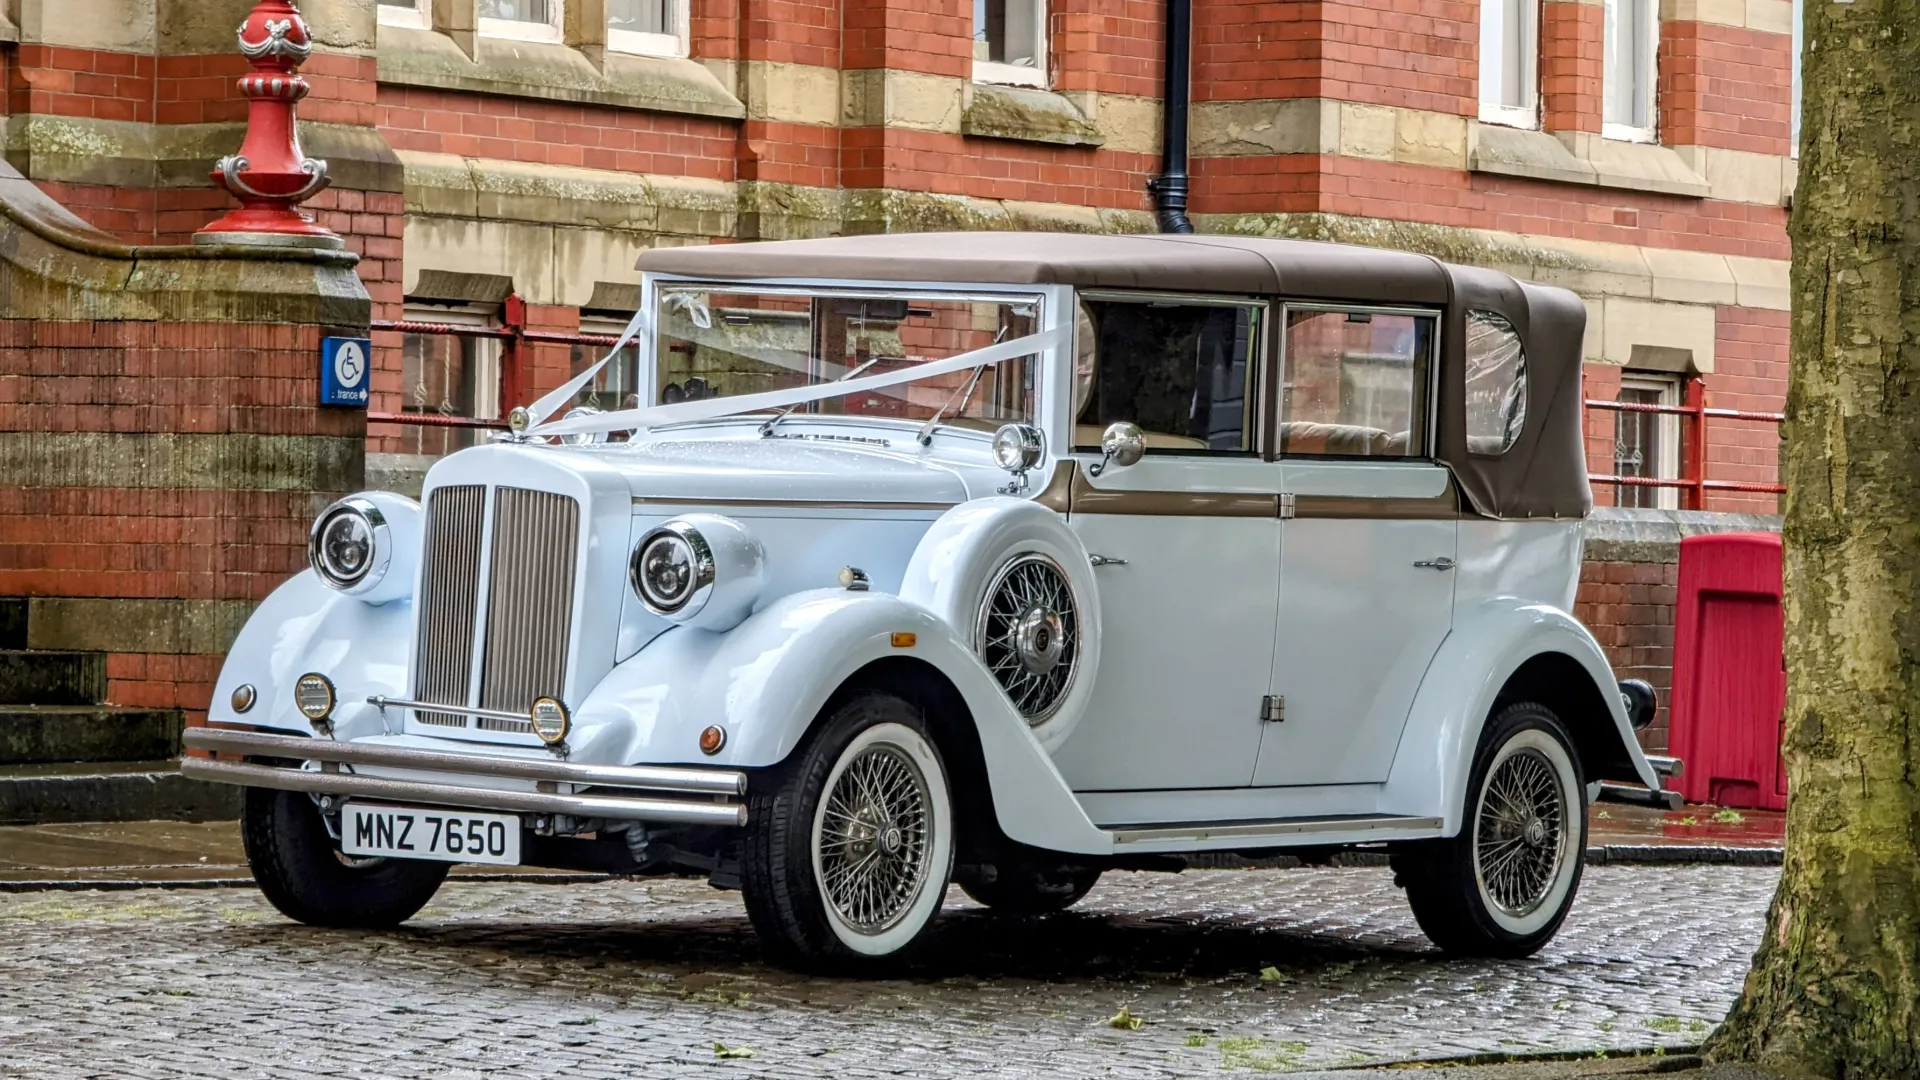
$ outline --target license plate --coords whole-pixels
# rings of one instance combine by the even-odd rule
[[[346,855],[379,856],[465,863],[516,865],[520,862],[521,823],[518,816],[355,803],[344,806],[341,822],[341,849]]]

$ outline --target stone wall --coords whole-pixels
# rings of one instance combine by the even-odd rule
[[[203,711],[222,656],[255,603],[306,562],[306,533],[314,516],[328,501],[364,486],[365,417],[357,411],[316,407],[320,337],[366,333],[370,305],[349,253],[273,248],[126,246],[68,214],[10,166],[0,162],[0,597],[27,598],[27,643],[30,648],[106,652],[109,702]]]

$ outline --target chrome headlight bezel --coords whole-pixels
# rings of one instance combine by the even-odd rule
[[[308,552],[310,565],[321,582],[334,590],[351,595],[360,595],[372,591],[384,580],[391,566],[395,545],[392,531],[386,516],[372,500],[356,495],[341,499],[330,505],[317,516],[310,530]],[[327,557],[323,543],[326,532],[335,522],[347,516],[358,517],[367,529],[369,550],[365,565],[355,574],[340,574]]]
[[[690,618],[699,612],[711,594],[718,573],[711,546],[699,529],[685,522],[673,521],[654,528],[644,535],[634,549],[629,566],[630,583],[636,595],[651,613],[661,617],[676,620]],[[688,567],[687,579],[671,592],[658,588],[658,583],[648,576],[648,553],[664,548],[680,548]]]
[[[750,615],[769,583],[766,549],[743,523],[723,515],[696,513],[677,517],[645,532],[630,557],[629,578],[637,598],[651,615],[674,624],[712,631],[726,631],[738,625]],[[649,588],[645,580],[646,556],[651,546],[662,543],[683,545],[690,571],[683,595],[663,596],[660,590]]]

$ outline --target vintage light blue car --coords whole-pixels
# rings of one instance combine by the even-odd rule
[[[1669,798],[1632,733],[1653,714],[1649,689],[1617,683],[1595,639],[1570,615],[1588,507],[1579,392],[1584,306],[1570,293],[1402,252],[1215,236],[982,234],[883,236],[660,250],[643,256],[635,408],[567,410],[594,371],[512,416],[512,434],[437,462],[418,502],[376,491],[340,500],[314,524],[310,568],[278,588],[251,619],[227,659],[207,726],[189,733],[188,775],[246,785],[245,844],[260,887],[290,917],[321,925],[390,926],[415,914],[455,861],[581,867],[631,874],[696,870],[743,891],[751,920],[775,956],[810,967],[881,961],[921,940],[952,882],[992,909],[1022,915],[1066,908],[1107,869],[1179,870],[1187,853],[1385,850],[1428,936],[1450,951],[1529,954],[1554,935],[1578,888],[1591,797]]]

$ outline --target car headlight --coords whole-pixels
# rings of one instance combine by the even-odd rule
[[[319,579],[329,587],[371,603],[382,603],[408,593],[412,586],[412,571],[419,544],[419,506],[410,499],[382,491],[353,495],[331,504],[316,519],[309,535],[309,561]]]
[[[648,531],[634,549],[629,569],[633,590],[650,612],[671,622],[715,630],[730,629],[747,616],[764,588],[766,577],[764,548],[741,523],[721,515],[697,514],[675,519]]]

